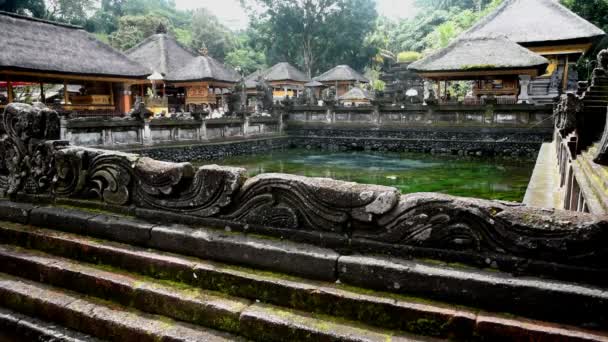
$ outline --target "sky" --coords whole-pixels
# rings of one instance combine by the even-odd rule
[[[235,30],[246,28],[248,21],[247,15],[241,7],[239,0],[174,0],[178,9],[194,9],[204,7],[208,9],[212,12],[228,27]],[[415,13],[413,4],[414,0],[376,0],[379,14],[395,19],[414,17]]]

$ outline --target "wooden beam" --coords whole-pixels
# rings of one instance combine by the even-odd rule
[[[0,70],[0,74],[5,75],[33,77],[40,79],[42,78],[47,79],[74,80],[94,81],[109,82],[121,82],[135,84],[142,84],[149,83],[149,81],[145,79],[127,78],[122,77],[100,76],[89,76],[79,75],[63,74],[59,74],[44,72],[37,73],[35,72],[15,71],[9,70]]]
[[[533,77],[538,76],[538,70],[534,69],[507,69],[505,70],[498,70],[476,71],[457,71],[435,72],[419,72],[418,74],[422,77],[432,79],[468,79],[472,80],[480,77],[489,77],[511,75],[529,75]]]
[[[591,47],[593,43],[585,43],[583,44],[574,44],[559,46],[560,45],[552,46],[530,47],[526,48],[542,55],[553,55],[570,54],[579,53],[583,54],[587,52]]]
[[[569,57],[567,54],[565,57],[565,65],[563,78],[562,83],[562,87],[563,91],[567,91],[568,81],[569,74],[568,76],[569,70]]]

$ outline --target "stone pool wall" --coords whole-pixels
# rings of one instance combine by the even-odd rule
[[[131,148],[128,152],[132,152],[155,159],[173,162],[180,162],[203,161],[216,160],[232,156],[265,153],[274,150],[288,148],[290,144],[288,138],[280,136],[278,137],[254,138],[217,142],[197,143],[184,145],[160,146],[137,148]]]
[[[544,129],[526,130],[511,128],[446,127],[376,128],[354,128],[331,126],[320,127],[288,126],[287,133],[289,137],[290,146],[311,149],[334,150],[362,150],[379,151],[437,153],[467,155],[479,155],[520,156],[535,157],[544,141],[551,141],[551,129]]]

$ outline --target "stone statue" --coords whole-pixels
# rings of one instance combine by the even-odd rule
[[[246,87],[243,78],[242,80],[234,86],[233,92],[229,95],[228,102],[228,112],[233,115],[239,113],[244,113],[246,108]]]
[[[579,97],[572,93],[567,93],[562,95],[554,110],[555,127],[564,135],[566,135],[573,131],[576,127],[578,113],[582,111],[583,107],[583,103]]]
[[[304,98],[306,99],[306,104],[310,106],[314,106],[317,105],[318,101],[316,97],[315,92],[313,88],[306,88],[305,90],[305,94]]]
[[[153,116],[153,112],[148,109],[147,108],[141,96],[136,96],[136,99],[134,104],[133,107],[129,113],[129,116],[140,120],[144,120],[148,119]]]
[[[266,81],[260,76],[257,81],[256,90],[257,94],[256,96],[258,103],[261,103],[261,110],[264,112],[271,112],[273,108],[273,93],[272,89]]]

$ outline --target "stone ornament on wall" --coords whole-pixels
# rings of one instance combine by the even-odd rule
[[[377,243],[389,246],[485,255],[498,255],[574,265],[606,268],[608,261],[604,256],[608,250],[608,223],[606,218],[571,212],[551,211],[526,207],[521,204],[454,197],[445,195],[421,193],[401,196],[396,188],[373,185],[365,185],[328,179],[279,174],[264,174],[246,180],[244,169],[211,165],[196,168],[189,163],[167,163],[134,154],[72,146],[57,140],[56,114],[48,109],[21,104],[11,104],[6,108],[2,120],[0,190],[4,196],[12,197],[21,192],[43,194],[58,198],[77,198],[96,199],[102,203],[154,210],[162,216],[165,212],[194,218],[212,218],[217,221],[297,232],[314,232],[342,236],[362,244]],[[382,248],[374,253],[387,253]]]

